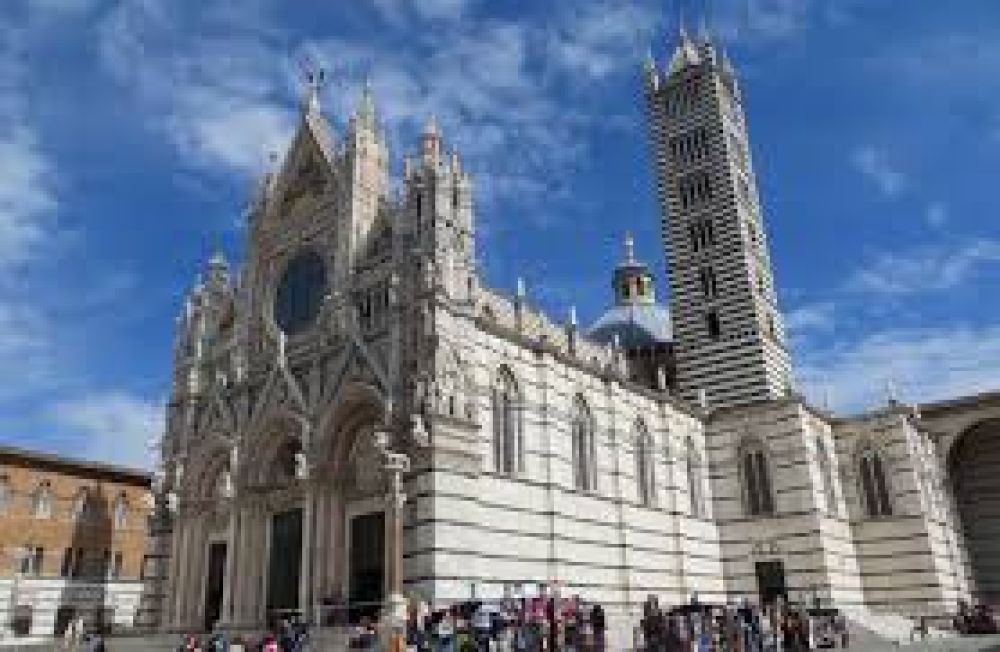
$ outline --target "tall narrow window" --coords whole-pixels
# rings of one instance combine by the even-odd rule
[[[817,439],[817,463],[819,467],[822,485],[823,505],[823,510],[827,515],[836,516],[838,512],[836,498],[836,492],[834,484],[834,468],[832,459],[822,439]]]
[[[892,512],[891,501],[881,456],[874,448],[866,447],[860,455],[860,475],[862,495],[866,516],[873,517],[890,516]]]
[[[596,476],[594,426],[590,411],[583,398],[578,395],[574,400],[571,425],[572,431],[572,458],[573,464],[574,486],[580,490],[591,491],[596,490]]]
[[[114,580],[120,578],[122,572],[123,566],[123,551],[116,551],[114,554],[113,563],[111,571],[111,576]]]
[[[515,381],[508,367],[501,367],[493,392],[493,424],[494,458],[495,469],[500,473],[515,474],[522,466],[521,426],[520,417],[520,395]]]
[[[774,502],[767,459],[762,444],[758,441],[753,441],[742,445],[740,454],[745,506],[747,515],[751,516],[772,515],[774,511]]]
[[[117,496],[113,509],[114,527],[118,529],[126,528],[127,522],[128,505],[126,496],[124,491]]]
[[[52,509],[52,500],[51,487],[49,481],[44,481],[39,484],[34,493],[32,500],[33,504],[32,509],[34,517],[40,519],[47,519],[51,517]]]
[[[721,336],[721,325],[718,312],[714,310],[706,312],[706,327],[709,337],[714,340],[718,340]]]
[[[73,520],[80,521],[89,521],[93,516],[93,503],[88,488],[82,488],[78,493],[74,501],[72,514]]]
[[[74,548],[65,548],[64,550],[60,568],[60,577],[67,578],[75,576],[74,567]]]
[[[655,470],[654,449],[651,436],[641,421],[636,423],[635,434],[635,447],[636,479],[638,499],[640,503],[646,506],[652,506],[655,502]]]
[[[689,513],[692,517],[702,517],[704,510],[702,492],[702,479],[701,470],[702,464],[700,456],[692,440],[689,437],[686,442],[685,459],[685,473],[688,481]]]
[[[11,494],[9,479],[8,475],[2,475],[0,478],[0,515],[6,514],[10,500]]]

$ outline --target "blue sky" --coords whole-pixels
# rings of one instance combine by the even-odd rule
[[[283,148],[294,126],[304,60],[327,69],[323,105],[333,125],[341,127],[365,77],[371,79],[397,171],[429,114],[436,113],[447,141],[459,149],[476,182],[481,257],[487,284],[510,290],[523,275],[532,300],[560,320],[574,303],[584,321],[594,320],[610,297],[609,270],[619,256],[622,231],[635,231],[638,251],[657,269],[661,299],[667,296],[641,101],[639,61],[648,48],[661,60],[677,27],[678,5],[694,23],[698,3],[597,0],[562,2],[459,0],[335,0],[294,4],[277,0],[9,0],[0,7],[0,436],[5,442],[89,457],[149,464],[146,441],[159,435],[169,378],[173,319],[202,262],[216,246],[238,261],[243,253],[242,212],[254,179]],[[1000,159],[1000,5],[989,0],[954,2],[865,0],[714,0],[712,23],[740,71],[780,297],[789,324],[799,385],[817,402],[852,411],[884,400],[889,380],[905,400],[925,400],[1000,386],[1000,241],[995,194]]]

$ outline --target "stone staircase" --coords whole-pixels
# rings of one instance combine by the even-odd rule
[[[854,647],[854,638],[855,630],[859,637],[866,638],[866,634],[893,647],[914,643],[914,630],[917,624],[915,620],[896,614],[853,609],[844,611],[852,626],[852,647]],[[932,627],[928,627],[927,639],[939,639],[952,637],[952,633]],[[866,646],[859,649],[868,649]],[[872,644],[877,644],[873,639]]]

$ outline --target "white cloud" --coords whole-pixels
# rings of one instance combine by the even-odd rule
[[[108,392],[87,395],[59,402],[51,408],[50,416],[56,424],[74,435],[79,445],[79,455],[84,458],[102,460],[149,469],[156,457],[150,446],[161,439],[164,429],[164,408],[159,403],[120,392]]]
[[[882,295],[901,295],[951,289],[965,282],[984,265],[1000,262],[1000,240],[977,239],[952,247],[944,245],[927,245],[897,252],[884,252],[877,255],[864,267],[850,277],[846,286],[849,290]]]
[[[928,225],[934,228],[939,229],[946,225],[949,213],[947,205],[942,202],[935,201],[930,203],[926,209],[926,218]]]
[[[171,142],[188,165],[252,174],[264,168],[269,152],[284,148],[290,136],[295,117],[286,94],[289,72],[287,58],[265,45],[256,27],[235,28],[215,37],[190,38],[180,14],[180,8],[159,0],[122,3],[107,15],[101,27],[100,51],[102,63],[117,79],[136,92],[140,110],[148,125]]]
[[[26,126],[15,126],[7,135],[0,135],[0,269],[8,269],[32,259],[47,238],[49,229],[53,224],[53,212],[57,204],[51,183],[54,167],[41,150],[35,133]]]
[[[424,20],[436,21],[445,20],[457,20],[463,17],[475,2],[475,0],[421,0],[417,2],[413,2],[406,0],[372,0],[372,4],[389,23],[400,24],[414,17]]]
[[[866,145],[855,149],[851,157],[851,162],[858,171],[875,184],[881,193],[888,197],[894,197],[899,195],[905,187],[907,180],[905,175],[893,166],[885,149]]]
[[[574,5],[560,24],[547,31],[548,49],[553,61],[567,73],[580,74],[587,78],[601,79],[624,64],[635,66],[639,60],[641,44],[648,43],[659,27],[662,17],[661,8],[649,4],[616,2],[612,0],[581,5]]]
[[[997,389],[1000,385],[1000,368],[994,362],[1000,359],[1000,326],[955,326],[918,329],[885,330],[871,334],[859,340],[836,342],[825,348],[806,351],[801,357],[797,375],[807,396],[817,403],[824,403],[828,397],[832,407],[841,410],[856,410],[871,406],[885,400],[889,383],[897,389],[899,400],[912,401],[934,400]]]
[[[785,316],[785,325],[788,331],[795,333],[810,331],[824,331],[831,330],[835,324],[835,304],[831,302],[820,302],[800,306],[787,312]]]

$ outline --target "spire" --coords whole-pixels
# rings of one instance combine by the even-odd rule
[[[435,116],[431,114],[424,128],[422,138],[422,150],[425,163],[437,163],[440,153],[440,134],[438,124]]]
[[[229,265],[224,255],[221,250],[217,248],[209,258],[205,276],[208,286],[214,289],[226,287],[228,279]]]
[[[634,239],[631,232],[627,231],[623,238],[624,260],[614,268],[612,283],[615,294],[615,302],[619,305],[650,304],[655,303],[655,293],[651,272],[646,264],[637,260],[635,256]]]
[[[320,114],[321,108],[319,94],[325,79],[325,71],[321,68],[314,70],[308,70],[305,74],[305,83],[303,107],[304,112],[311,114]]]
[[[370,129],[374,129],[376,124],[376,117],[377,117],[374,99],[371,86],[370,79],[366,78],[363,85],[357,111],[357,114],[360,124]]]
[[[667,74],[672,75],[689,66],[697,65],[702,61],[696,45],[689,35],[682,22],[679,27],[677,44],[667,67]]]
[[[634,240],[630,231],[625,231],[624,242],[625,260],[626,264],[635,264],[634,247]]]

